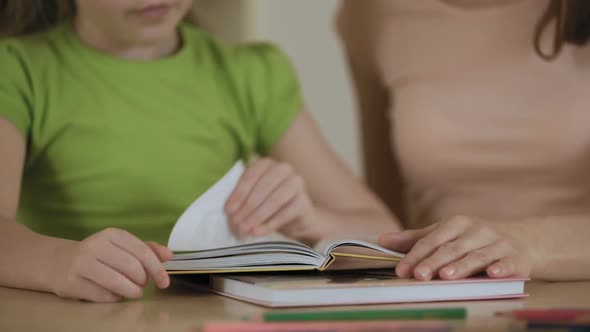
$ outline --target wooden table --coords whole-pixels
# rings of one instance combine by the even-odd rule
[[[187,286],[183,283],[175,281],[170,289],[163,291],[151,290],[147,292],[143,300],[108,304],[97,304],[61,299],[51,294],[4,288],[0,288],[0,332],[31,331],[78,331],[82,332],[105,331],[199,331],[203,323],[208,320],[234,320],[263,311],[263,308],[216,295]],[[512,300],[481,301],[370,306],[374,308],[400,307],[465,306],[468,311],[468,318],[463,322],[457,322],[457,331],[508,331],[514,328],[506,318],[494,317],[494,312],[524,308],[547,308],[551,307],[590,308],[590,282],[547,283],[541,282],[528,282],[526,288],[529,298]]]

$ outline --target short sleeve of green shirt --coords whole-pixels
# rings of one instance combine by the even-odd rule
[[[239,56],[246,72],[245,88],[247,104],[250,114],[254,116],[257,136],[255,149],[258,154],[268,155],[274,144],[278,141],[291,125],[301,109],[302,101],[300,86],[292,64],[286,55],[274,45],[266,43],[258,43],[238,48]]]
[[[32,121],[32,108],[30,80],[27,76],[27,72],[24,67],[25,60],[19,54],[17,49],[13,47],[7,42],[0,42],[0,116],[6,119],[13,124],[26,136]]]

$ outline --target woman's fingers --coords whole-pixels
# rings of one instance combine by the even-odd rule
[[[460,279],[484,271],[492,278],[501,278],[515,275],[522,276],[527,276],[531,273],[530,261],[526,254],[515,248],[522,247],[515,239],[507,237],[501,227],[486,222],[466,217],[455,217],[443,222],[435,224],[423,229],[386,234],[380,238],[380,244],[393,250],[404,251],[411,247],[407,254],[396,267],[397,274],[401,277],[413,277],[423,280],[429,280],[437,275],[444,279]]]
[[[418,272],[413,270],[422,260],[431,255],[443,244],[454,240],[467,230],[473,223],[470,219],[462,217],[458,217],[442,223],[432,231],[418,240],[410,251],[401,261],[395,269],[400,277],[410,277],[414,274],[419,279],[428,280],[432,278],[432,272],[429,268]]]
[[[428,280],[437,275],[439,269],[448,264],[459,260],[470,253],[474,253],[481,248],[486,247],[497,241],[498,236],[495,232],[488,228],[475,226],[468,229],[456,239],[452,241],[443,244],[438,247],[433,254],[424,259],[415,266],[414,275],[416,278]],[[445,276],[450,278],[454,271],[450,270],[445,270],[452,273]]]
[[[405,231],[388,233],[383,235],[379,238],[379,244],[384,247],[404,253],[409,252],[416,243],[419,240],[437,228],[438,224],[434,224],[425,228],[416,230],[407,230]],[[403,278],[411,277],[412,273],[411,266],[402,261],[396,265],[396,274]]]
[[[447,279],[457,279],[464,278],[483,271],[493,263],[514,253],[512,248],[506,241],[497,241],[488,246],[469,251],[464,257],[447,265],[439,271],[440,278]]]
[[[492,278],[504,278],[516,276],[519,277],[525,277],[530,275],[531,271],[530,264],[528,264],[521,258],[515,255],[510,255],[512,256],[505,257],[500,260],[489,266],[486,270],[487,275]]]
[[[397,251],[404,253],[410,251],[417,241],[434,230],[439,224],[434,224],[422,229],[412,230],[408,230],[396,232],[386,233],[379,237],[379,245]]]

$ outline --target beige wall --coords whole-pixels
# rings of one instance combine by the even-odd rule
[[[257,0],[257,4],[254,33],[256,38],[270,40],[281,46],[291,57],[299,73],[306,99],[316,119],[331,145],[359,176],[361,168],[359,150],[357,125],[352,88],[338,39],[333,30],[333,16],[339,2],[338,0]]]
[[[196,0],[193,15],[200,24],[226,39],[233,40],[255,39],[272,41],[282,47],[290,56],[299,74],[306,100],[319,125],[331,145],[342,158],[349,164],[355,173],[360,175],[361,169],[359,154],[357,122],[355,117],[353,93],[345,64],[338,40],[332,28],[333,17],[339,0]]]

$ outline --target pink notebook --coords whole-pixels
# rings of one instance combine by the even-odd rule
[[[378,322],[329,322],[299,323],[261,323],[229,322],[209,323],[204,326],[203,332],[349,332],[372,331],[408,331],[419,332],[426,331],[439,332],[450,331],[450,327],[447,323],[438,321],[428,321],[420,322],[412,321],[408,322],[402,321],[394,321],[390,322],[384,321]]]
[[[412,279],[399,279],[390,271],[356,271],[356,272],[332,274],[302,274],[296,275],[274,274],[218,275],[212,276],[210,288],[219,294],[269,307],[288,307],[396,303],[475,300],[524,297],[524,285],[527,278],[493,279],[482,277],[450,281],[436,280],[425,282]]]

